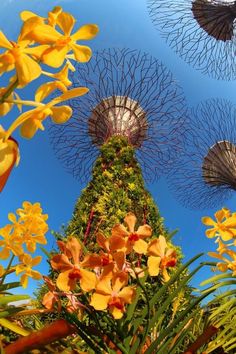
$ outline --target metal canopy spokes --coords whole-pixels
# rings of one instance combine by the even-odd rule
[[[101,101],[93,110],[88,122],[89,130],[89,135],[91,136],[93,144],[100,146],[113,136],[119,135],[127,137],[130,144],[136,148],[140,148],[147,135],[148,124],[145,113],[137,101],[135,101],[126,96],[112,96]]]
[[[70,120],[62,125],[52,125],[49,130],[50,140],[57,156],[62,162],[68,172],[72,173],[74,177],[82,181],[87,181],[91,174],[93,164],[100,152],[100,148],[110,137],[120,135],[126,137],[128,141],[135,149],[137,158],[142,168],[146,181],[151,181],[168,172],[183,146],[184,136],[188,119],[188,110],[182,90],[177,84],[175,79],[166,67],[156,59],[145,53],[139,51],[127,49],[107,49],[95,53],[89,62],[78,66],[76,72],[70,75],[73,87],[85,86],[89,88],[89,93],[82,97],[71,100],[67,103],[73,108],[73,114]]]
[[[186,62],[202,72],[217,79],[230,80],[236,80],[236,2],[232,0],[147,0],[150,17],[154,24],[169,44]]]
[[[194,19],[198,22],[199,26],[206,32],[217,40],[225,41],[233,39],[234,35],[234,30],[235,26],[234,22],[236,18],[236,3],[233,1],[221,1],[197,0],[192,1],[192,11]]]
[[[236,188],[236,107],[231,102],[224,99],[210,99],[201,103],[195,108],[191,110],[191,117],[190,128],[186,135],[186,141],[184,150],[180,153],[179,158],[174,164],[167,178],[169,187],[173,192],[177,199],[185,206],[194,209],[200,209],[216,207],[222,205],[226,200],[230,198]]]
[[[203,162],[202,171],[203,177],[206,183],[213,186],[224,186],[236,190],[236,146],[228,141],[219,141],[210,148],[207,154],[204,158]]]

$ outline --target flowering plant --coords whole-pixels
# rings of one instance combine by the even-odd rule
[[[67,105],[57,105],[63,102],[75,97],[81,96],[87,93],[88,89],[84,87],[69,89],[71,82],[68,77],[69,70],[75,70],[72,61],[85,62],[89,60],[92,53],[90,48],[86,46],[76,43],[81,40],[89,40],[95,37],[99,28],[93,24],[84,25],[72,34],[76,20],[70,13],[64,12],[62,8],[58,6],[49,12],[47,19],[29,11],[22,11],[21,16],[23,24],[17,41],[8,40],[2,31],[0,34],[0,48],[3,48],[4,52],[0,54],[0,75],[10,73],[9,81],[6,87],[0,87],[0,115],[3,116],[10,112],[14,106],[18,107],[21,114],[15,119],[7,130],[0,126],[0,191],[2,190],[14,166],[18,164],[20,159],[19,148],[19,144],[12,136],[15,130],[20,127],[21,136],[25,138],[30,139],[35,135],[38,129],[44,130],[43,122],[49,116],[55,124],[65,123],[72,116],[72,109]],[[42,75],[52,80],[39,86],[36,90],[34,100],[22,100],[16,90],[17,88],[21,90],[33,81],[39,78]],[[61,94],[49,101],[47,97],[56,90],[61,91]],[[34,107],[22,113],[22,107]],[[43,70],[43,66],[52,68],[53,72],[47,70]],[[62,67],[60,71],[56,72],[54,68],[59,68]]]

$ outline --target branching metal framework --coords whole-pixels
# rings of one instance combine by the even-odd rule
[[[69,102],[73,110],[73,117],[64,125],[52,125],[49,131],[52,144],[56,154],[63,163],[66,169],[81,181],[86,181],[90,175],[92,166],[99,153],[99,147],[113,135],[124,135],[135,148],[137,157],[143,169],[144,177],[149,181],[154,179],[161,174],[166,173],[180,151],[184,137],[185,125],[188,119],[185,101],[182,91],[169,71],[157,60],[147,54],[138,51],[126,49],[108,49],[95,53],[89,63],[79,66],[71,78],[74,86],[87,86],[90,90],[87,95]]]
[[[174,165],[171,172],[168,177],[168,183],[170,188],[174,193],[177,198],[183,205],[196,209],[209,208],[221,205],[231,196],[236,187],[236,107],[228,101],[223,99],[211,99],[199,104],[191,113],[191,128],[186,135],[186,141],[185,148],[180,155],[179,159]]]
[[[218,79],[232,80],[236,78],[236,2],[232,0],[172,0],[147,0],[150,15],[154,24],[160,31],[170,45],[184,60],[198,69],[203,73]]]

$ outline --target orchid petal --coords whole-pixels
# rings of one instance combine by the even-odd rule
[[[71,37],[74,41],[81,40],[90,40],[94,38],[97,34],[99,30],[99,28],[97,25],[93,24],[87,24],[79,28]]]

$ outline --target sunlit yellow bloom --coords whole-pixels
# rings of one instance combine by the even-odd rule
[[[20,273],[24,273],[21,277],[20,281],[23,288],[26,288],[28,284],[28,278],[30,277],[36,280],[40,280],[42,277],[42,276],[38,271],[32,270],[32,268],[40,263],[42,258],[41,256],[37,256],[34,258],[33,258],[28,254],[24,254],[18,257],[21,263],[16,266],[16,275],[19,275]]]
[[[66,100],[83,95],[88,92],[88,89],[84,87],[79,87],[66,91],[65,93],[58,97],[45,104],[39,102],[39,106],[22,114],[16,119],[6,133],[10,134],[19,126],[21,126],[20,131],[21,135],[25,138],[31,139],[34,136],[38,129],[44,130],[44,127],[42,123],[47,117],[51,117],[52,121],[57,124],[61,124],[66,122],[70,118],[72,114],[72,110],[70,106],[64,106],[53,107],[57,104]]]
[[[23,252],[23,248],[21,243],[18,243],[18,240],[14,238],[14,235],[12,235],[12,229],[13,231],[12,225],[8,224],[1,228],[0,229],[0,236],[4,239],[0,239],[0,259],[6,259],[10,257],[11,256],[11,252],[16,256],[20,256]]]
[[[205,231],[207,238],[212,238],[216,236],[220,236],[221,237],[223,241],[227,241],[235,237],[236,237],[236,213],[231,214],[230,216],[228,209],[224,208],[215,213],[214,216],[215,214],[216,221],[209,217],[203,217],[202,219],[202,223],[207,226],[211,226],[213,227]]]
[[[37,90],[35,94],[35,99],[38,103],[42,101],[54,91],[58,89],[63,92],[65,92],[69,89],[67,88],[73,83],[68,79],[69,64],[67,63],[60,72],[54,74],[50,73],[47,73],[47,77],[48,76],[53,78],[57,80],[51,82],[47,82],[41,85]]]
[[[18,219],[15,214],[11,213],[8,214],[8,219],[12,222],[13,230],[13,236],[17,241],[25,244],[28,251],[31,252],[35,252],[37,243],[41,244],[45,244],[47,243],[45,235],[48,230],[48,226],[46,222],[48,215],[46,214],[42,214],[42,209],[39,203],[32,204],[26,201],[23,204],[23,208],[19,208],[16,212],[19,216]]]
[[[133,250],[137,253],[142,254],[146,254],[148,244],[144,239],[152,235],[152,230],[150,226],[146,224],[138,227],[137,231],[134,230],[137,219],[133,213],[128,213],[124,220],[128,227],[128,231],[124,225],[120,224],[115,225],[112,229],[112,235],[110,239],[110,246],[112,250],[118,250],[123,251],[127,254]]]
[[[80,244],[78,240],[74,237],[70,238],[66,244],[62,242],[58,245],[66,250],[66,254],[57,255],[53,256],[50,263],[51,263],[52,268],[60,272],[56,282],[58,288],[63,291],[74,291],[79,281],[80,286],[83,291],[90,291],[95,288],[96,282],[96,278],[95,274],[90,271],[86,270],[82,268],[80,260],[82,249]]]
[[[19,153],[18,144],[16,140],[11,137],[7,139],[5,139],[6,135],[6,133],[0,125],[0,192],[2,191],[12,170],[14,166],[14,165],[18,165],[20,157]]]
[[[12,108],[14,104],[13,103],[3,102],[4,103],[0,103],[0,116],[3,116],[7,114]],[[6,88],[0,88],[0,100],[1,98],[6,92]],[[8,97],[12,100],[14,99],[14,95],[12,92]]]
[[[34,47],[28,47],[28,41],[19,41],[17,42],[9,41],[1,31],[0,33],[0,47],[8,50],[2,54],[0,54],[0,75],[8,71],[15,69],[19,83],[19,85],[23,87],[41,75],[41,69],[40,65],[35,61],[41,59],[42,53],[49,47],[46,45]]]
[[[160,237],[151,241],[150,242],[148,246],[148,255],[149,255],[147,264],[148,266],[148,271],[151,276],[157,276],[161,271],[164,281],[168,281],[170,278],[168,272],[167,273],[167,268],[174,267],[176,264],[177,260],[176,253],[174,249],[168,247],[165,237],[161,235]]]
[[[22,21],[26,22],[30,20],[30,19],[36,22],[34,23],[37,24],[45,24],[47,19],[49,25],[55,27],[57,20],[58,15],[62,12],[62,8],[59,6],[57,6],[53,8],[53,10],[48,13],[48,19],[42,17],[31,11],[22,11],[20,14]]]
[[[91,57],[91,49],[86,46],[78,45],[77,42],[79,40],[89,40],[95,37],[99,29],[96,25],[92,24],[82,26],[80,29],[73,34],[71,34],[75,23],[74,17],[68,13],[62,12],[57,16],[56,23],[57,25],[63,33],[58,31],[50,25],[39,25],[35,26],[32,32],[30,32],[29,37],[30,39],[42,44],[51,44],[51,47],[46,50],[43,54],[42,59],[44,63],[50,66],[55,67],[60,67],[63,63],[66,56],[71,50],[74,55],[76,60],[80,62],[87,62]]]
[[[216,266],[217,266],[218,270],[222,272],[231,271],[233,276],[236,276],[236,252],[232,250],[228,249],[224,249],[226,250],[221,254],[220,254],[213,252],[209,252],[208,255],[212,257],[216,258],[223,261],[224,262],[218,262]],[[227,258],[226,256],[230,257],[232,259]],[[225,254],[225,256],[222,255]]]
[[[105,278],[100,281],[97,286],[95,291],[91,297],[90,305],[94,307],[97,310],[105,310],[108,308],[109,311],[115,319],[121,319],[125,311],[125,304],[131,304],[134,298],[136,293],[134,287],[129,286],[125,286],[127,282],[127,276],[120,276],[115,276],[112,280]]]

